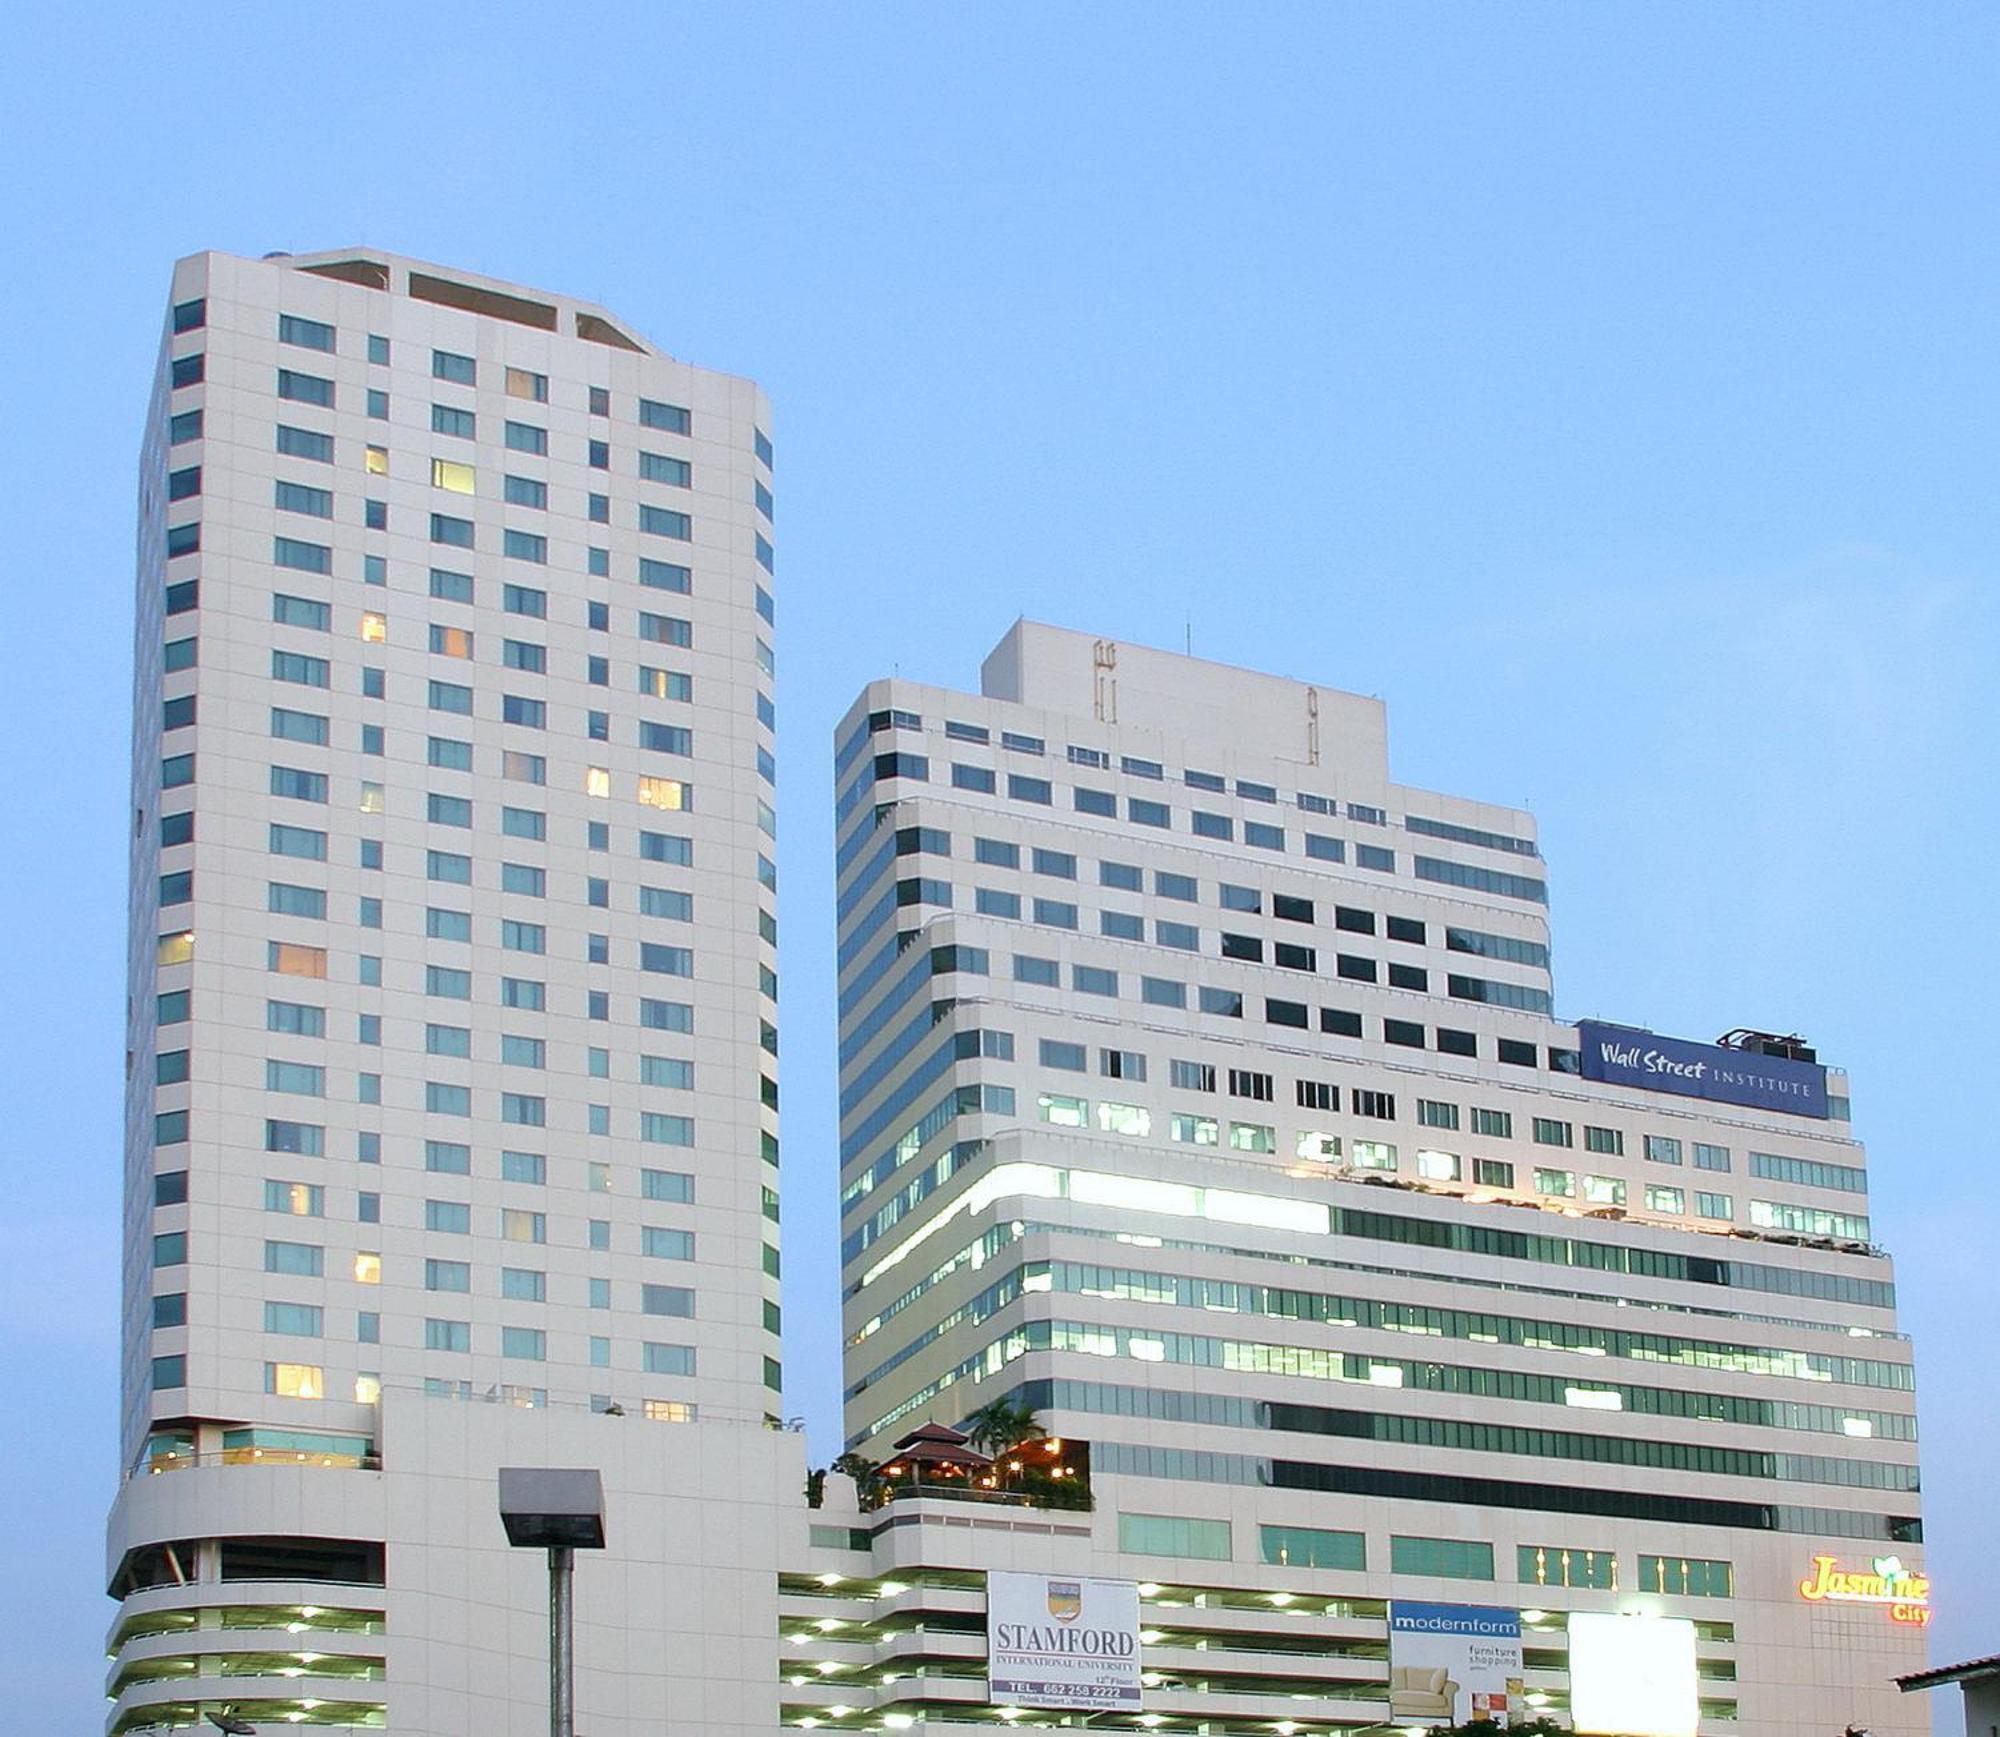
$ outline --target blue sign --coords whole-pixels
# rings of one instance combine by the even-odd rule
[[[1821,1119],[1829,1116],[1826,1070],[1818,1064],[1715,1045],[1664,1037],[1639,1029],[1585,1021],[1579,1025],[1582,1078]]]
[[[1519,1639],[1521,1633],[1519,1613],[1516,1609],[1394,1600],[1390,1606],[1390,1626],[1392,1633],[1437,1634],[1474,1637],[1481,1639]]]

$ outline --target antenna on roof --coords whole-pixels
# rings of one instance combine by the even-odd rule
[[[1186,615],[1185,638],[1185,649],[1186,655],[1192,656],[1192,623],[1191,610]]]

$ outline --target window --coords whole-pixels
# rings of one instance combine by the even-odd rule
[[[1584,1132],[1586,1151],[1597,1154],[1624,1156],[1624,1138],[1621,1130],[1585,1124]]]
[[[1647,1210],[1667,1214],[1682,1214],[1685,1210],[1685,1195],[1681,1187],[1650,1184],[1645,1188],[1645,1202]]]
[[[319,1185],[273,1179],[264,1183],[264,1207],[265,1211],[294,1216],[325,1217],[324,1188]]]
[[[1088,1106],[1086,1100],[1072,1096],[1044,1093],[1038,1096],[1038,1114],[1040,1120],[1060,1127],[1083,1128],[1088,1124]]]
[[[1060,972],[1059,961],[1031,956],[1013,955],[1013,973],[1016,981],[1050,987],[1058,987],[1060,983]]]
[[[1593,1206],[1623,1207],[1626,1202],[1626,1184],[1623,1179],[1590,1174],[1583,1177],[1583,1189],[1582,1196],[1586,1203]]]
[[[1119,992],[1117,971],[1073,964],[1071,971],[1071,985],[1075,992],[1105,997],[1116,997]]]
[[[1515,1167],[1509,1162],[1480,1158],[1476,1158],[1473,1167],[1473,1181],[1480,1186],[1512,1189],[1515,1185]]]
[[[1573,1125],[1567,1121],[1536,1116],[1532,1121],[1533,1139],[1538,1144],[1567,1148],[1573,1145]]]
[[[683,541],[691,540],[691,519],[688,513],[642,503],[638,510],[639,529],[645,533]]]
[[[324,1371],[320,1366],[283,1362],[265,1363],[265,1388],[267,1393],[278,1397],[313,1400],[322,1399],[325,1395]]]
[[[1733,1199],[1730,1195],[1698,1191],[1695,1196],[1695,1210],[1698,1217],[1710,1220],[1728,1222],[1733,1220]]]
[[[322,979],[326,977],[327,955],[325,948],[273,941],[267,944],[267,968],[274,973]]]
[[[685,1230],[651,1226],[641,1226],[641,1253],[649,1257],[689,1262],[695,1258],[695,1239],[693,1233]]]
[[[1474,1108],[1473,1113],[1472,1131],[1477,1135],[1489,1138],[1512,1138],[1512,1112],[1483,1108]]]
[[[1676,1138],[1652,1134],[1644,1136],[1644,1150],[1646,1161],[1677,1166],[1682,1163],[1682,1142]],[[1592,1146],[1592,1150],[1600,1149]]]
[[[1492,1544],[1488,1543],[1391,1535],[1391,1569],[1394,1574],[1488,1581],[1495,1579]]]
[[[1691,1597],[1733,1597],[1733,1567],[1728,1561],[1696,1559],[1640,1554],[1639,1559],[1640,1590],[1660,1594]]]
[[[1425,1028],[1421,1023],[1402,1020],[1385,1018],[1383,1025],[1384,1041],[1389,1044],[1419,1049],[1424,1048],[1426,1039]]]
[[[1238,1019],[1243,1018],[1243,997],[1239,991],[1205,986],[1201,986],[1198,996],[1199,1011],[1205,1014]]]
[[[508,396],[545,404],[548,399],[548,376],[521,368],[509,366],[504,371],[505,391]]]
[[[1261,962],[1264,956],[1264,943],[1257,937],[1225,932],[1220,935],[1220,955],[1228,959]]]
[[[1858,1193],[1866,1191],[1866,1174],[1861,1168],[1757,1152],[1749,1154],[1751,1175],[1760,1178],[1837,1191]]]
[[[1232,1122],[1229,1126],[1229,1145],[1232,1150],[1262,1154],[1270,1154],[1276,1151],[1275,1129],[1266,1125]]]
[[[1007,794],[1013,799],[1048,806],[1052,801],[1052,787],[1048,780],[1016,774],[1009,774]]]
[[[1125,1553],[1202,1560],[1228,1561],[1232,1555],[1230,1521],[1121,1512],[1118,1517],[1118,1548]]]
[[[1136,1137],[1145,1137],[1151,1134],[1151,1114],[1144,1107],[1101,1101],[1097,1107],[1099,1128],[1101,1132]]]
[[[1693,1146],[1695,1168],[1717,1172],[1729,1172],[1732,1167],[1730,1149],[1722,1146],[1697,1142]]]
[[[1377,963],[1374,959],[1342,953],[1336,956],[1336,969],[1339,976],[1345,979],[1372,983],[1377,981]]]
[[[334,404],[334,383],[331,379],[280,368],[277,377],[277,392],[281,399],[332,408]]]
[[[638,421],[643,426],[685,436],[691,432],[691,417],[688,409],[667,403],[641,398],[638,403]]]
[[[1517,1580],[1526,1585],[1617,1590],[1617,1555],[1614,1549],[1590,1549],[1524,1544],[1517,1546]]]
[[[1417,1105],[1417,1118],[1420,1125],[1455,1131],[1461,1126],[1459,1108],[1456,1104],[1419,1098]]]
[[[1355,1088],[1350,1093],[1351,1112],[1358,1116],[1379,1119],[1394,1119],[1396,1114],[1395,1094],[1374,1090]]]
[[[1047,1039],[1042,1039],[1039,1045],[1039,1061],[1042,1066],[1065,1071],[1087,1072],[1087,1051],[1083,1044]]]
[[[471,357],[434,349],[432,357],[432,372],[434,378],[455,384],[471,386],[476,384],[476,361]]]
[[[1273,1076],[1268,1073],[1232,1068],[1227,1071],[1229,1095],[1267,1102],[1274,1100]]]
[[[1576,1193],[1574,1172],[1558,1169],[1536,1168],[1534,1172],[1535,1191],[1544,1195],[1561,1198],[1572,1198]]]
[[[1155,942],[1162,946],[1190,952],[1200,951],[1200,932],[1197,926],[1157,919],[1154,926]]]
[[[1179,981],[1146,976],[1141,978],[1141,998],[1146,1005],[1184,1008],[1186,1004],[1186,985]]]
[[[433,543],[468,548],[474,547],[474,526],[471,520],[433,512],[430,516],[430,539]]]
[[[1295,1093],[1298,1107],[1312,1110],[1330,1112],[1337,1111],[1339,1107],[1339,1087],[1326,1082],[1301,1079],[1295,1082]]]

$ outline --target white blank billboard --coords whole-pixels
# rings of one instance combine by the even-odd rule
[[[1686,1619],[1574,1612],[1568,1618],[1571,1718],[1578,1737],[1696,1737],[1699,1716],[1695,1626]]]

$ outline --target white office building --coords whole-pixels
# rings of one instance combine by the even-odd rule
[[[1581,1729],[1781,1737],[1920,1729],[1891,1679],[1920,1664],[1929,1590],[1922,1574],[1911,1346],[1897,1328],[1889,1259],[1874,1242],[1845,1079],[1795,1039],[1741,1031],[1714,1045],[1556,1016],[1546,873],[1528,813],[1394,783],[1380,701],[1023,622],[987,658],[979,694],[896,680],[870,684],[836,733],[846,1445],[885,1468],[879,1506],[830,1479],[811,1568],[787,1581],[787,1723],[839,1730],[1090,1723],[1188,1733],[1327,1733],[1545,1714]],[[1056,1714],[988,1692],[984,1576],[999,1568],[1050,1576],[1049,1612],[1067,1622],[1089,1576],[1138,1584],[1143,1677],[1120,1711]],[[1030,1407],[1050,1434],[977,1473],[911,1463],[910,1431],[970,1419],[999,1400]],[[1689,1649],[1678,1686],[1631,1710],[1653,1640]],[[1505,1638],[1469,1667],[1435,1651],[1453,1632]]]
[[[254,1725],[494,1734],[546,1730],[542,1564],[508,1555],[493,1504],[500,1463],[598,1464],[611,1492],[610,1549],[580,1568],[582,1725],[596,1737],[660,1730],[667,1705],[696,1708],[704,1731],[771,1728],[778,1523],[804,1471],[799,1440],[768,1427],[780,1414],[771,444],[766,400],[753,383],[676,362],[612,313],[573,300],[364,250],[252,261],[209,252],[176,265],[141,456],[127,1065],[122,1483],[108,1525],[110,1731],[204,1728],[211,1712]]]

